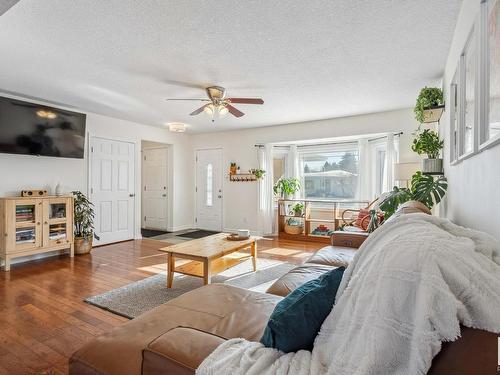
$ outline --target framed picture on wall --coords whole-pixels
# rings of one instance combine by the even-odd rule
[[[459,141],[458,146],[459,154],[459,158],[467,156],[475,152],[475,142],[474,140],[477,121],[476,120],[476,78],[478,53],[475,30],[474,28],[470,34],[461,57],[460,68],[461,81],[462,85],[460,95],[461,97],[459,101],[463,106],[458,105],[461,110],[459,125]]]
[[[486,40],[485,67],[486,109],[485,128],[482,133],[482,143],[491,143],[500,140],[500,0],[491,0],[487,2],[486,11]]]

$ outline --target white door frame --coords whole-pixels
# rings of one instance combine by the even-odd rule
[[[134,184],[133,188],[134,188],[135,201],[133,207],[133,231],[134,235],[133,239],[137,238],[138,235],[137,230],[137,225],[136,208],[138,196],[137,187],[137,148],[138,146],[136,141],[129,139],[117,137],[112,137],[96,135],[89,132],[87,135],[87,195],[92,202],[90,195],[92,182],[92,170],[91,151],[91,147],[90,143],[91,138],[98,138],[113,141],[124,142],[129,143],[134,145]],[[142,199],[142,197],[139,189],[139,199]],[[139,233],[140,236],[140,230]]]
[[[221,216],[221,230],[224,231],[225,226],[224,219],[225,221],[224,211],[225,207],[224,192],[225,179],[224,178],[224,151],[223,147],[213,147],[209,148],[198,148],[194,150],[194,154],[195,166],[194,170],[195,178],[194,177],[195,184],[195,188],[193,191],[195,197],[194,214],[195,219],[198,213],[198,195],[196,189],[198,185],[197,176],[197,157],[198,151],[217,150],[221,150],[221,157],[222,189],[222,193]],[[197,222],[194,223],[195,228],[197,228]]]
[[[172,231],[172,219],[172,198],[171,194],[172,190],[171,177],[171,164],[170,162],[172,158],[171,155],[171,145],[166,143],[161,146],[149,146],[143,147],[141,141],[141,179],[140,184],[141,200],[140,198],[141,206],[141,216],[140,221],[141,225],[141,229],[145,227],[144,216],[144,196],[143,192],[144,180],[144,170],[143,166],[144,160],[144,150],[162,149],[166,149],[167,160],[167,164],[166,179],[165,183],[167,188],[167,215],[166,219],[167,223],[166,228],[167,231]]]

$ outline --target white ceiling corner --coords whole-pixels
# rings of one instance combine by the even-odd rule
[[[0,89],[65,104],[85,110],[147,124],[161,126],[168,122],[183,122],[191,125],[190,131],[199,132],[282,124],[388,110],[412,106],[420,88],[425,85],[436,84],[442,75],[461,3],[461,0],[377,1],[330,0],[288,1],[269,1],[261,0],[239,1],[226,0],[178,1],[93,0],[69,2],[62,0],[23,0],[0,17]],[[239,119],[229,116],[212,123],[205,113],[195,117],[187,115],[200,105],[196,102],[166,102],[165,98],[205,98],[202,87],[215,84],[227,87],[229,96],[264,98],[264,106],[234,105],[247,114]]]

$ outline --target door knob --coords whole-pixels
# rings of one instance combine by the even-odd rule
[[[218,195],[218,198],[222,198],[222,195]]]
[[[167,195],[166,194],[162,194],[162,197],[166,197]]]
[[[135,197],[135,194],[129,194],[129,197]]]

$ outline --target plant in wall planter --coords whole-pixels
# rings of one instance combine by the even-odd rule
[[[288,199],[292,198],[294,194],[300,190],[300,181],[295,178],[280,178],[273,187],[273,191],[276,196],[280,196],[282,198]]]
[[[392,190],[379,205],[380,209],[384,212],[384,218],[387,219],[392,216],[401,204],[411,200],[415,200],[424,203],[430,210],[435,205],[439,203],[445,195],[448,186],[447,181],[444,177],[435,178],[431,175],[424,175],[419,171],[412,176],[411,187],[409,188],[404,188],[394,187]]]
[[[439,137],[436,132],[429,129],[426,129],[418,135],[413,141],[412,150],[420,155],[427,155],[427,159],[423,159],[423,165],[422,170],[423,174],[443,174],[443,160],[439,156],[440,152],[444,145],[444,141],[439,139]]]
[[[430,123],[439,121],[444,109],[444,105],[443,92],[440,88],[430,87],[424,87],[420,92],[415,105],[414,110],[416,120],[421,124],[424,123]]]
[[[265,173],[266,173],[265,170],[259,169],[252,169],[248,171],[250,172],[249,173],[253,174],[256,178],[258,180],[264,177]]]
[[[84,194],[79,191],[73,191],[72,193],[74,197],[74,237],[75,254],[86,254],[91,252],[94,233],[94,214],[93,205]]]

